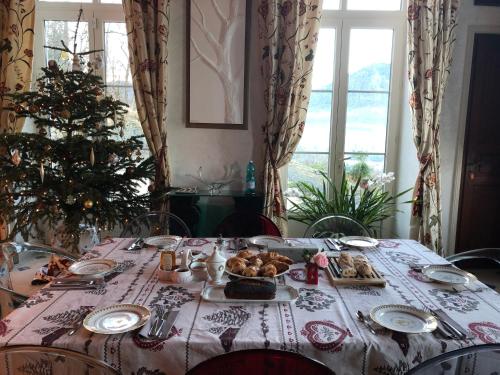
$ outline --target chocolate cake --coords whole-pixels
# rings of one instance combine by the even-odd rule
[[[247,299],[266,300],[270,300],[275,298],[276,290],[276,286],[274,283],[266,281],[254,279],[240,279],[235,281],[231,281],[227,283],[224,289],[224,293],[227,298],[234,299]]]

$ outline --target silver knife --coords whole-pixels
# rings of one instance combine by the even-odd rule
[[[136,248],[137,247],[141,245],[139,244],[143,241],[142,237],[137,238],[133,243],[132,241],[132,244],[126,249],[129,251],[135,250]]]
[[[178,310],[167,310],[162,319],[159,327],[156,333],[156,337],[159,339],[166,339],[171,329],[174,324],[176,319],[179,312]]]
[[[459,334],[457,335],[463,339],[469,339],[471,338],[467,331],[459,324],[455,321],[445,312],[441,309],[434,309],[433,312],[436,315],[443,321],[445,325],[455,332]]]
[[[330,238],[328,238],[327,240],[331,245],[332,243],[332,245],[336,251],[341,251],[341,247],[334,241]]]

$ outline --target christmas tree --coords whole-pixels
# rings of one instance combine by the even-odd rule
[[[82,68],[83,56],[97,51],[76,53],[76,43],[72,51],[63,43],[63,47],[46,47],[70,53],[73,58],[73,67],[71,71],[63,71],[54,60],[49,61],[47,68],[42,68],[43,73],[36,81],[36,91],[12,94],[14,115],[33,120],[37,133],[0,134],[0,213],[13,223],[10,239],[20,232],[24,238],[35,231],[39,234],[48,227],[55,229],[59,227],[62,233],[61,240],[63,247],[76,251],[80,236],[80,224],[86,224],[109,230],[145,212],[149,202],[149,194],[140,194],[140,187],[154,176],[154,164],[151,158],[144,160],[142,156],[143,138],[135,136],[124,140],[124,116],[127,112],[127,104],[106,95],[102,79],[94,73],[92,63]]]

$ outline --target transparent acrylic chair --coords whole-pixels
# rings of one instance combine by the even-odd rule
[[[104,362],[79,352],[66,349],[52,347],[25,345],[9,346],[0,348],[0,374],[10,375],[21,374],[67,375],[120,375],[120,373]]]
[[[338,238],[346,236],[360,236],[371,237],[371,233],[364,225],[353,219],[347,216],[341,215],[329,215],[321,218],[309,226],[305,232],[304,237],[307,238]]]
[[[157,211],[151,211],[136,218],[127,224],[119,237],[146,237],[162,235],[175,235],[183,237],[191,237],[191,233],[189,229],[182,219],[172,213]]]

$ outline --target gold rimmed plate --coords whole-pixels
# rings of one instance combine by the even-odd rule
[[[87,315],[84,320],[83,324],[86,329],[92,332],[102,334],[118,334],[132,331],[141,327],[147,322],[151,314],[149,309],[142,305],[130,304],[118,304],[97,309]]]
[[[431,280],[446,284],[457,285],[464,285],[472,282],[477,281],[477,277],[470,273],[455,267],[449,266],[430,265],[422,268],[422,273]]]
[[[283,246],[285,242],[283,238],[275,236],[269,236],[264,235],[260,236],[256,236],[247,239],[248,243],[256,246],[260,248],[271,248],[274,246]]]
[[[376,247],[379,243],[377,240],[369,237],[359,236],[347,236],[339,239],[339,240],[343,245],[360,249]]]
[[[371,319],[379,325],[394,331],[406,333],[426,333],[434,331],[437,327],[437,319],[431,314],[408,305],[389,304],[374,307],[370,312]]]
[[[145,238],[144,241],[145,244],[151,246],[162,248],[173,246],[177,245],[182,239],[182,237],[170,235],[160,235],[162,236],[157,236]]]
[[[85,260],[76,262],[71,265],[68,269],[68,271],[75,275],[84,276],[97,276],[104,275],[113,271],[117,266],[117,262],[111,259],[93,259],[89,260]]]

